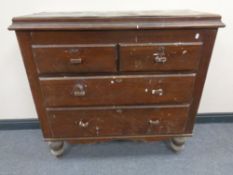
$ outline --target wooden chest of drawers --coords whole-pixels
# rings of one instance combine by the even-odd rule
[[[63,141],[75,143],[104,141],[118,139],[145,140],[171,140],[171,147],[178,152],[183,146],[185,137],[191,136],[200,99],[218,27],[224,26],[219,15],[189,11],[164,12],[158,11],[153,12],[121,13],[44,13],[14,18],[10,29],[16,31],[24,62],[42,129],[45,140],[49,141],[52,154],[61,155],[63,151]]]

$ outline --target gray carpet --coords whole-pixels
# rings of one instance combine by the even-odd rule
[[[182,175],[223,175],[232,174],[233,170],[233,124],[200,124],[195,127],[194,136],[188,140],[184,151],[178,154],[173,153],[163,142],[141,143],[143,142],[111,142],[98,144],[67,146],[65,154],[62,158],[58,159],[54,157],[49,153],[48,146],[42,140],[42,136],[40,130],[26,130],[4,131],[0,131],[0,175],[143,175],[161,175],[167,175],[171,174]]]

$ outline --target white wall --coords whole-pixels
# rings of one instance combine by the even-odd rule
[[[9,32],[6,28],[10,25],[12,16],[24,15],[37,12],[48,11],[85,11],[138,10],[156,10],[179,9],[190,9],[217,13],[221,14],[227,27],[219,30],[207,78],[199,111],[200,113],[209,112],[233,112],[233,50],[232,46],[233,32],[233,22],[232,5],[230,0],[224,0],[220,1],[216,0],[156,0],[74,0],[22,0],[18,1],[14,0],[1,0],[0,5],[0,88],[0,119],[21,118],[35,118],[37,117],[25,72],[15,35],[13,32]]]

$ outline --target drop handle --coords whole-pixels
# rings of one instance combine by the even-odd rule
[[[75,124],[82,128],[87,128],[89,126],[89,122],[83,122],[81,119],[78,123],[76,120]]]
[[[73,92],[73,95],[76,96],[81,97],[86,95],[86,91],[85,90],[84,85],[80,84],[76,84],[72,92]]]
[[[81,64],[82,63],[82,59],[80,58],[71,58],[70,61],[71,64]]]
[[[158,120],[150,120],[147,122],[151,125],[159,125],[160,121]]]
[[[163,63],[167,62],[167,57],[165,55],[165,48],[163,47],[159,47],[157,51],[154,53],[153,54],[154,58],[154,62],[156,63],[160,63],[165,64]]]
[[[159,88],[160,89],[152,89],[151,94],[154,95],[162,96],[164,92],[163,93],[163,89]]]
[[[156,63],[160,63],[165,64],[163,63],[167,62],[167,57],[163,56],[159,55],[161,54],[154,53],[156,54],[152,54],[155,56],[154,61]]]

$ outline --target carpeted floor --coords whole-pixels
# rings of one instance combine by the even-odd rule
[[[52,156],[49,152],[47,144],[42,141],[42,136],[40,130],[30,130],[0,131],[0,175],[162,175],[169,175],[173,174],[178,175],[230,175],[233,171],[233,123],[227,124],[200,124],[195,126],[194,137],[187,141],[185,150],[178,154],[173,153],[166,145],[166,143],[160,142],[145,143],[139,142],[110,142],[92,145],[80,145],[70,146],[66,145],[67,148],[65,154],[62,158],[58,159]]]

